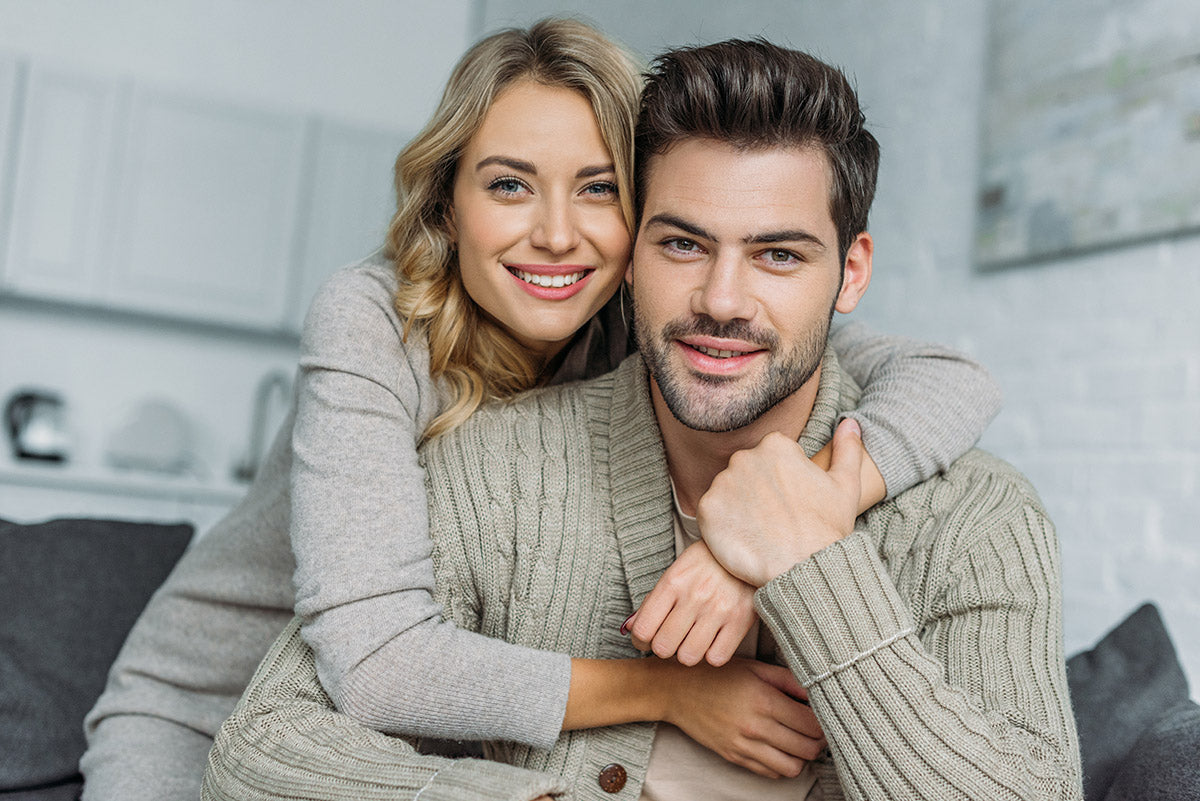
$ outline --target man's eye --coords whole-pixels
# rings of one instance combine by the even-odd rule
[[[690,253],[698,250],[698,245],[691,240],[680,238],[667,239],[665,243],[670,249],[681,252]]]
[[[788,265],[800,261],[799,257],[794,253],[790,251],[781,249],[776,249],[767,251],[766,256],[767,260],[774,265]]]

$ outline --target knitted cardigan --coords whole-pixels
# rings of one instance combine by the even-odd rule
[[[1058,552],[1054,531],[1034,491],[1013,468],[978,450],[956,461],[945,475],[920,484],[860,518],[854,533],[773,580],[756,594],[756,606],[791,669],[806,687],[831,748],[817,766],[825,799],[1081,799],[1079,751],[1069,706],[1062,649]],[[460,429],[433,442],[424,452],[439,598],[458,625],[515,643],[596,659],[637,655],[618,628],[674,558],[670,492],[666,464],[640,358],[634,356],[614,374],[481,410]],[[489,761],[422,756],[404,740],[380,735],[335,712],[315,676],[311,654],[292,625],[275,645],[237,709],[218,735],[204,784],[204,799],[355,798],[528,799],[555,791],[576,799],[638,798],[655,727],[646,723],[564,733],[549,750],[510,743],[489,743]],[[827,352],[815,406],[800,442],[810,454],[828,440],[839,412],[852,406],[859,391]],[[597,776],[611,762],[625,767],[629,782],[615,795],[602,791]]]
[[[212,737],[234,707],[261,658],[295,612],[305,617],[304,636],[315,648],[321,678],[341,708],[379,730],[443,737],[504,738],[549,748],[558,736],[569,685],[569,659],[551,651],[534,652],[456,628],[442,619],[433,598],[423,474],[417,462],[416,441],[443,402],[429,374],[428,353],[419,334],[404,342],[393,301],[397,285],[393,266],[378,254],[335,273],[317,295],[305,323],[295,412],[285,421],[254,484],[241,504],[189,549],[139,619],[112,669],[106,690],[86,720],[89,749],[82,760],[85,801],[189,801],[197,796]],[[975,441],[999,406],[998,389],[980,366],[946,348],[871,334],[851,324],[833,332],[830,339],[865,392],[853,415],[862,423],[864,441],[893,493],[941,470]],[[610,302],[572,344],[555,378],[569,380],[610,371],[626,353],[618,303]]]

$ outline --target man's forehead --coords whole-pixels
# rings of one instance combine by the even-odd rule
[[[808,229],[816,225],[833,230],[834,226],[829,206],[832,168],[824,151],[816,147],[773,146],[743,147],[708,139],[688,139],[675,144],[664,153],[651,156],[645,174],[642,216],[643,227],[652,220],[660,222],[665,218],[702,221],[725,228],[727,223],[753,237],[755,228],[780,228],[802,219]]]

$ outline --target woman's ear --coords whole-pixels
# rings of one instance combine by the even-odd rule
[[[843,275],[842,285],[835,304],[835,309],[841,313],[848,313],[854,309],[865,293],[870,282],[872,271],[873,241],[869,234],[865,231],[858,234],[847,252]]]
[[[631,288],[633,284],[633,261],[631,258],[626,268],[624,280],[626,284]]]

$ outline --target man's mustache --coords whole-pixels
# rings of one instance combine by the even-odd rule
[[[717,338],[735,339],[756,344],[767,350],[775,350],[779,340],[775,332],[755,327],[745,321],[718,322],[712,318],[704,315],[697,315],[687,319],[677,319],[666,324],[660,334],[665,341],[690,336],[709,336]]]

